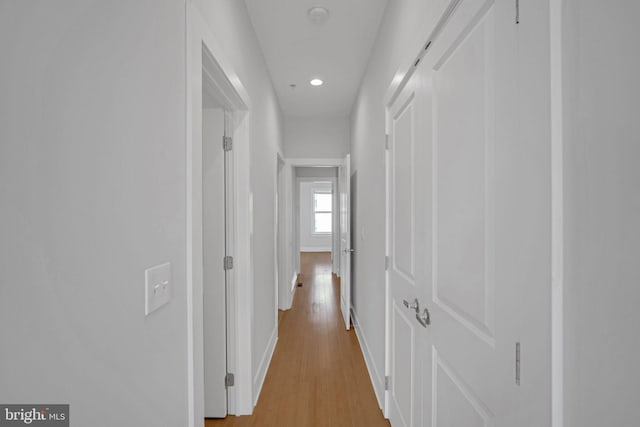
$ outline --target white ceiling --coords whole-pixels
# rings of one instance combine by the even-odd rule
[[[317,117],[349,116],[388,0],[245,0],[254,27],[283,110],[286,116]],[[328,20],[323,24],[315,24],[308,19],[307,10],[318,5],[329,10]],[[308,82],[315,77],[321,78],[326,83],[319,87],[312,87]],[[297,84],[293,90],[289,84]]]

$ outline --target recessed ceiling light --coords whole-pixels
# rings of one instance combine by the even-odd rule
[[[308,10],[308,14],[309,20],[315,24],[324,24],[328,20],[329,12],[327,8],[321,7],[313,7]]]
[[[323,80],[316,78],[315,78],[311,80],[310,83],[313,86],[320,86],[324,83]]]

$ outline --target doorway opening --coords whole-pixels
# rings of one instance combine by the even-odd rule
[[[301,253],[324,253],[329,254],[332,273],[339,274],[339,268],[339,220],[337,182],[338,172],[336,167],[294,167],[295,180],[294,209],[294,253],[296,270],[299,274],[297,283],[303,283],[304,279],[301,266]]]
[[[281,235],[283,242],[278,246],[277,253],[278,264],[283,266],[278,275],[278,305],[281,310],[290,309],[298,280],[298,275],[302,272],[301,263],[301,252],[321,252],[330,253],[330,271],[339,278],[342,316],[347,330],[351,328],[351,290],[350,269],[352,252],[350,233],[351,228],[350,189],[350,155],[342,159],[287,159],[284,166],[278,163],[278,187],[286,199],[279,204],[277,224],[286,224]]]

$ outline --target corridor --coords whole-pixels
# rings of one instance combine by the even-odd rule
[[[384,419],[376,401],[361,351],[354,330],[345,331],[339,308],[339,281],[331,272],[331,258],[329,252],[306,252],[301,254],[301,265],[303,286],[297,288],[292,308],[287,311],[279,311],[279,340],[258,403],[252,416],[230,417],[223,420],[207,420],[206,427],[221,426],[276,426],[280,427],[361,426],[373,427],[389,425],[388,421]]]
[[[640,427],[640,285],[640,24],[640,1],[556,0],[119,0],[0,0],[0,371],[0,425],[62,405],[68,425],[98,427],[308,426],[481,427]]]

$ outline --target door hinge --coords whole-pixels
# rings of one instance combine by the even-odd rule
[[[390,261],[390,257],[389,256],[385,256],[385,270],[386,272],[389,268]]]
[[[516,342],[516,352],[515,373],[515,379],[516,385],[520,386],[520,372],[521,364],[520,359],[521,361],[521,355],[520,342]]]
[[[390,378],[389,376],[385,376],[384,388],[385,390],[389,390],[390,388]]]
[[[231,387],[235,386],[234,385],[235,380],[234,375],[233,373],[227,373],[225,377],[225,386],[226,388]]]
[[[385,136],[385,149],[388,150],[390,149],[390,136],[391,135],[387,134]]]
[[[228,136],[223,136],[223,150],[226,151],[231,151],[233,147],[233,138]]]
[[[225,256],[223,259],[223,266],[224,270],[229,270],[233,269],[233,257],[231,256]]]

